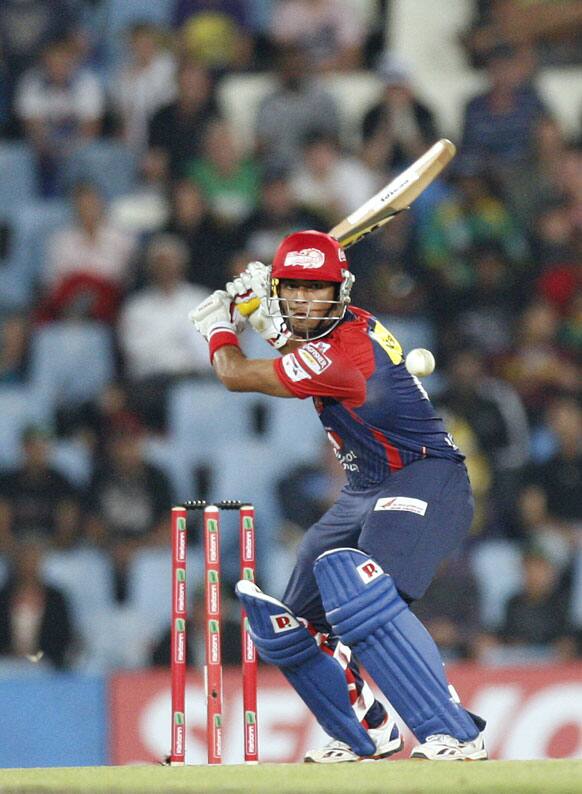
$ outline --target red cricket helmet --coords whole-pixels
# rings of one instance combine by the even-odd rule
[[[336,240],[329,235],[318,231],[310,230],[293,233],[282,240],[275,254],[271,270],[271,305],[274,305],[279,316],[283,317],[291,333],[291,339],[311,340],[320,338],[329,333],[343,318],[350,300],[350,292],[355,279],[349,270],[345,253]],[[335,313],[327,320],[322,320],[317,330],[307,333],[295,333],[293,329],[293,315],[285,308],[288,304],[279,297],[279,281],[288,279],[330,282],[335,284],[335,299],[324,301]],[[322,301],[316,300],[305,301],[312,306]]]
[[[281,242],[274,256],[272,267],[272,277],[279,279],[299,279],[342,283],[345,277],[344,271],[350,269],[344,252],[337,241],[329,235],[318,231],[309,230],[290,234]]]

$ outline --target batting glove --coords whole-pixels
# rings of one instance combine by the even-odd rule
[[[283,347],[288,341],[290,334],[275,301],[270,300],[269,293],[270,269],[261,262],[251,262],[241,274],[226,285],[226,290],[236,307],[238,316],[246,317],[251,327],[271,345],[277,349]]]
[[[238,346],[237,330],[240,323],[234,315],[234,308],[231,298],[225,290],[216,290],[204,301],[189,313],[189,318],[199,332],[209,343],[211,362],[217,349],[225,345],[233,345]]]

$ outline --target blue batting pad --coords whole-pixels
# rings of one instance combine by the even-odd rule
[[[335,549],[319,556],[314,565],[314,572],[329,622],[343,643],[350,646],[387,698],[419,740],[423,743],[429,735],[447,734],[463,741],[474,739],[478,733],[477,726],[462,706],[452,701],[438,648],[427,631],[398,593],[391,576],[385,574],[377,563],[365,553],[354,549]]]
[[[236,593],[243,605],[249,621],[252,638],[263,660],[279,667],[285,676],[329,735],[346,743],[359,755],[372,755],[376,750],[375,745],[356,717],[350,702],[344,671],[333,657],[321,651],[305,627],[282,602],[265,594],[252,582],[241,580],[236,586]]]

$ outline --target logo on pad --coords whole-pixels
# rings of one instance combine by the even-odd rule
[[[373,581],[383,574],[382,568],[372,560],[368,560],[355,568],[364,583],[367,584]]]
[[[271,615],[270,619],[275,633],[280,633],[297,628],[300,624],[293,616],[287,613],[283,613],[276,615]]]

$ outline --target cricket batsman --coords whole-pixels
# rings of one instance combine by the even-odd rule
[[[277,665],[333,740],[322,748],[307,752],[306,762],[333,763],[386,758],[402,749],[403,740],[396,723],[359,674],[357,658],[418,740],[410,757],[446,761],[487,759],[482,732],[486,722],[464,709],[445,675],[437,645],[408,606],[424,594],[438,566],[467,537],[473,514],[473,500],[463,456],[442,424],[420,382],[406,370],[401,345],[370,313],[349,304],[353,278],[344,252],[333,237],[313,230],[291,234],[280,243],[271,268],[253,261],[243,273],[191,312],[191,320],[208,342],[211,361],[219,380],[231,391],[258,392],[282,398],[311,398],[348,479],[337,502],[306,532],[298,551],[297,562],[281,602],[263,593],[253,582],[238,582],[237,593],[246,610],[257,649],[264,661]],[[282,355],[275,360],[249,360],[242,354],[237,335],[247,322]]]

